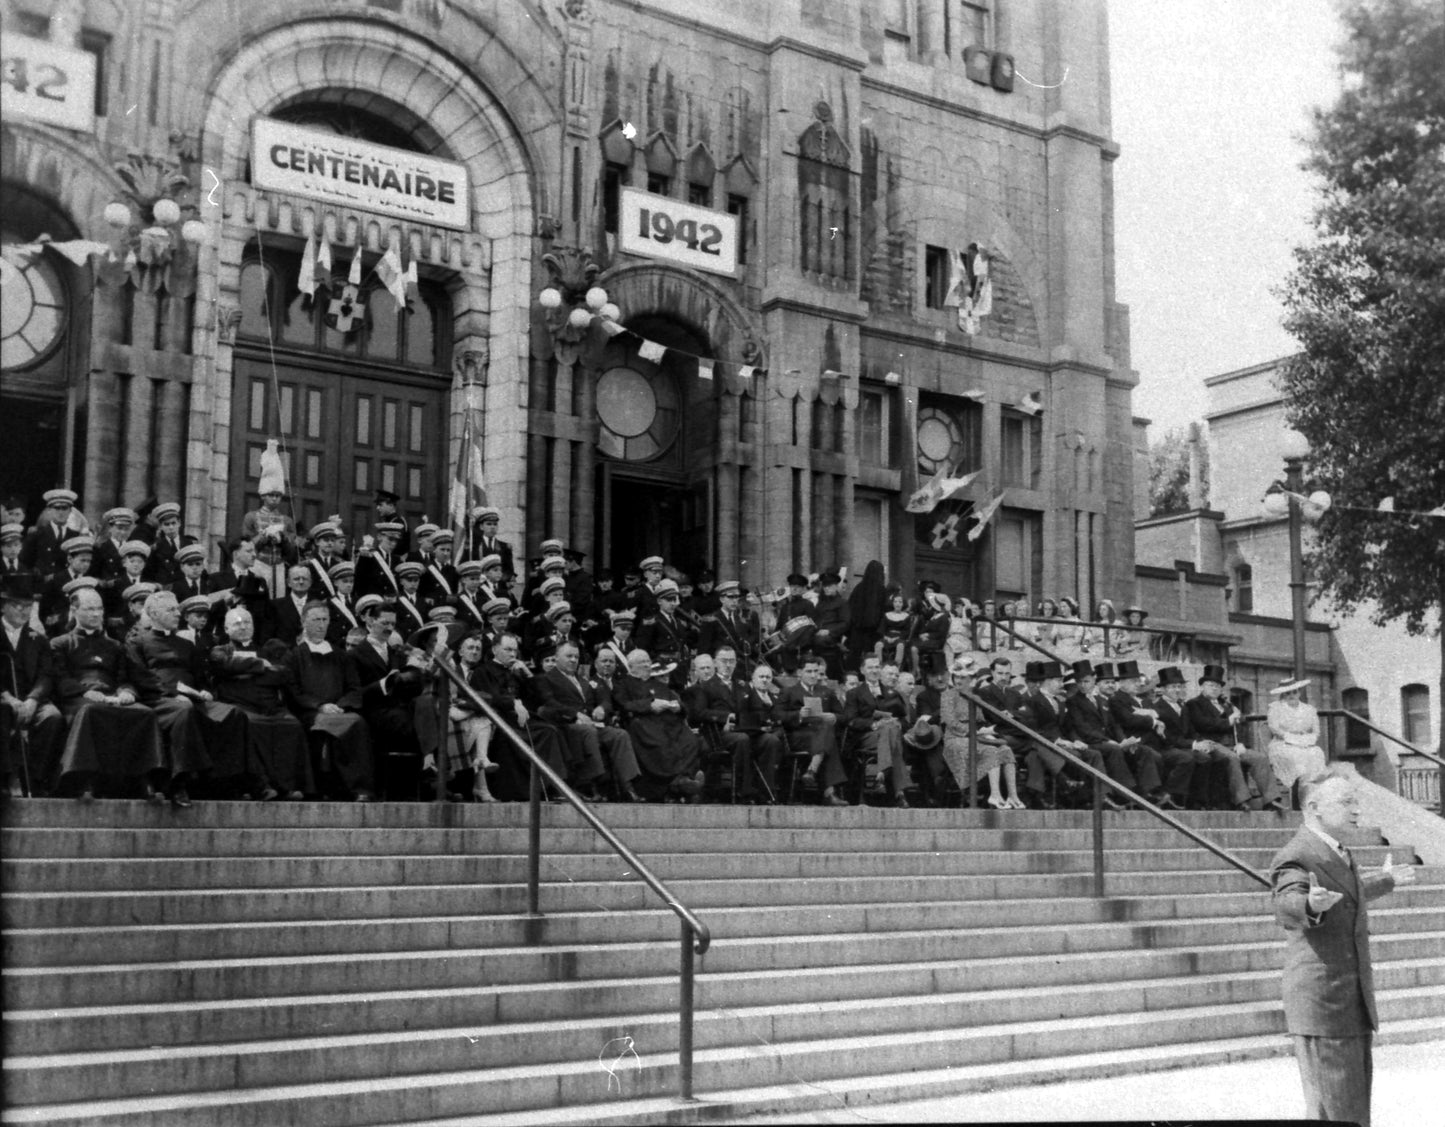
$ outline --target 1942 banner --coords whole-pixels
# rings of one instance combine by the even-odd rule
[[[470,208],[466,167],[422,154],[388,147],[260,117],[253,124],[252,179],[255,186],[460,230],[470,227]]]

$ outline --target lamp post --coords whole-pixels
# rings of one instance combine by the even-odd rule
[[[1281,437],[1280,451],[1285,462],[1285,479],[1272,484],[1264,499],[1265,509],[1273,516],[1288,515],[1288,535],[1290,570],[1293,680],[1304,680],[1306,664],[1306,615],[1307,605],[1302,543],[1302,524],[1316,522],[1331,505],[1331,495],[1321,490],[1306,497],[1302,492],[1304,485],[1303,466],[1309,455],[1308,439],[1297,431],[1287,428]]]

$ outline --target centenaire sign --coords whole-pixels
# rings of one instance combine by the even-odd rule
[[[471,227],[467,172],[463,165],[420,154],[260,117],[253,124],[252,181],[255,186],[460,230]]]
[[[0,42],[4,60],[0,67],[0,116],[22,118],[84,132],[93,132],[95,127],[96,59],[87,52],[20,35],[6,34]]]
[[[665,259],[712,272],[735,275],[738,262],[738,225],[736,216],[635,189],[623,188],[620,193],[619,244],[623,252]]]

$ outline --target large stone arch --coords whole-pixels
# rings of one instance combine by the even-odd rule
[[[45,132],[7,123],[0,130],[0,165],[5,179],[22,185],[50,201],[74,226],[78,237],[103,239],[110,233],[103,216],[104,207],[121,194],[122,184],[114,169],[104,163],[87,147],[81,147],[59,132]],[[58,239],[63,233],[52,232]]]
[[[626,266],[607,271],[597,279],[621,310],[624,323],[631,316],[644,313],[669,315],[688,325],[709,342],[716,358],[722,362],[767,367],[761,328],[725,288],[705,275],[666,263],[654,262]]]
[[[213,277],[215,298],[226,305],[235,301],[244,246],[256,224],[250,214],[255,194],[239,183],[247,160],[251,120],[318,90],[348,90],[404,109],[406,119],[427,122],[422,141],[439,155],[467,165],[471,187],[471,230],[463,235],[385,221],[383,239],[408,236],[423,260],[450,272],[454,312],[453,353],[459,366],[488,368],[484,468],[489,494],[509,518],[522,515],[525,453],[517,421],[525,415],[533,237],[538,215],[546,212],[545,185],[557,178],[545,173],[546,135],[560,127],[541,86],[495,36],[477,55],[480,74],[435,45],[398,26],[362,18],[327,17],[281,24],[251,35],[219,66],[207,89],[200,140],[201,164],[215,171],[223,190],[203,196],[203,216],[221,230],[220,242],[201,257],[201,274]],[[221,342],[208,392],[196,406],[212,420],[204,464],[215,468],[224,482],[230,418],[231,349]],[[223,491],[196,480],[192,491],[210,493],[211,529],[219,532],[225,520]],[[463,405],[453,387],[451,461]],[[528,114],[525,131],[495,89]],[[283,203],[281,214],[298,236],[304,225]],[[221,199],[234,190],[251,202]],[[314,215],[341,210],[318,203]]]

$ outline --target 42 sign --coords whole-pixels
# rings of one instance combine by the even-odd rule
[[[8,35],[3,39],[4,55],[0,62],[0,114],[87,132],[93,131],[96,61],[90,53],[23,36]]]
[[[619,237],[620,249],[624,252],[665,259],[711,272],[734,275],[737,269],[738,225],[736,216],[654,194],[625,188],[620,192]]]

